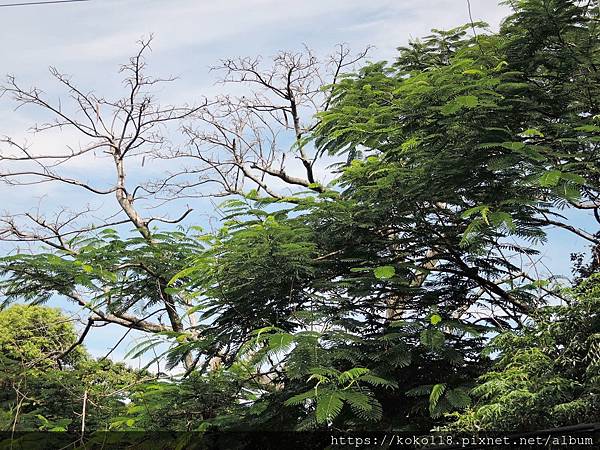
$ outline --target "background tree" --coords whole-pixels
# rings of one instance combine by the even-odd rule
[[[535,322],[517,332],[504,333],[495,338],[489,345],[489,350],[501,353],[492,369],[481,377],[473,392],[477,400],[473,408],[456,416],[456,422],[450,425],[449,429],[470,432],[489,430],[512,431],[546,429],[575,424],[597,422],[600,418],[598,414],[600,353],[600,320],[598,316],[598,273],[572,290],[573,305],[547,307],[539,312]]]
[[[56,368],[61,361],[71,366],[84,359],[84,353],[77,349],[71,352],[70,348],[76,342],[77,336],[71,320],[61,313],[59,309],[34,306],[14,305],[9,308],[0,311],[0,352],[4,358],[12,360],[29,369]]]
[[[150,378],[147,373],[132,371],[124,365],[114,363],[109,360],[93,360],[81,346],[75,347],[77,336],[71,319],[55,309],[38,306],[15,305],[0,312],[0,322],[2,326],[2,335],[0,339],[0,430],[14,432],[35,430],[83,432],[87,430],[107,430],[116,416],[124,413],[127,397],[136,385]]]

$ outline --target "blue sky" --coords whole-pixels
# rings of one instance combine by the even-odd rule
[[[159,75],[179,77],[177,82],[160,92],[162,102],[196,101],[203,95],[211,96],[223,88],[215,84],[216,76],[208,68],[222,58],[263,55],[268,58],[279,50],[298,50],[304,43],[320,54],[330,53],[337,43],[346,43],[355,51],[372,44],[371,60],[393,59],[396,48],[410,39],[428,34],[431,28],[449,28],[468,22],[467,0],[430,0],[426,1],[392,0],[304,0],[300,1],[250,0],[226,0],[219,2],[183,0],[94,0],[90,2],[0,9],[0,72],[13,75],[25,85],[35,85],[43,88],[49,98],[58,98],[60,93],[48,74],[48,66],[55,66],[64,73],[72,75],[79,85],[107,96],[118,96],[121,88],[118,69],[137,49],[136,41],[153,33],[154,37],[149,63],[151,71]],[[70,190],[57,186],[44,185],[28,188],[12,188],[0,184],[0,209],[11,213],[29,210],[39,205],[47,213],[65,204],[83,204],[88,201],[85,192]],[[39,136],[28,135],[27,128],[43,118],[35,110],[24,108],[17,111],[7,98],[0,98],[0,134],[28,140],[45,151],[59,150],[77,138],[68,132]],[[546,258],[551,267],[563,271],[568,268],[569,252],[583,247],[580,242],[564,233],[552,232],[553,246]],[[91,332],[86,346],[95,355],[103,355],[123,333],[124,329],[108,326]],[[508,10],[493,0],[471,0],[473,19],[489,22],[494,29]],[[205,224],[213,213],[210,201],[194,204],[197,211],[196,220]],[[102,177],[102,162],[95,161],[78,168],[96,181]],[[137,333],[132,333],[112,356],[120,360]],[[584,217],[577,219],[587,224],[588,219]]]

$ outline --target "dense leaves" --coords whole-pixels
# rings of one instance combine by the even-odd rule
[[[0,311],[0,351],[3,357],[32,369],[52,368],[57,366],[59,360],[76,341],[76,334],[71,322],[57,309],[46,308],[31,306],[15,305],[7,309]],[[65,363],[72,365],[77,363],[84,357],[79,348],[70,353],[65,355]]]
[[[70,365],[59,368],[57,357],[63,355],[76,341],[76,333],[70,319],[56,310],[44,307],[15,305],[1,312],[2,334],[0,348],[0,431],[28,431],[33,430],[56,431],[106,430],[115,416],[124,411],[129,389],[143,381],[147,374],[130,370],[124,365],[105,360],[92,360],[80,346],[73,350],[66,360]]]
[[[550,428],[579,423],[597,422],[600,418],[600,329],[598,276],[597,274],[573,290],[573,305],[548,307],[540,311],[534,323],[517,332],[501,334],[490,343],[489,350],[501,353],[492,370],[484,374],[472,392],[478,399],[474,407],[458,417],[452,428],[465,431],[488,430],[525,430]]]
[[[310,137],[297,143],[337,159],[332,184],[289,196],[261,198],[257,189],[223,205],[223,228],[213,233],[170,231],[142,238],[122,238],[111,229],[68,243],[68,250],[33,255],[19,254],[2,259],[2,289],[6,300],[46,301],[54,294],[64,295],[92,311],[96,318],[155,333],[131,351],[139,356],[169,339],[166,370],[186,361],[183,379],[155,380],[127,389],[127,396],[112,398],[112,419],[99,415],[98,426],[116,429],[172,429],[176,430],[245,429],[428,430],[449,425],[453,430],[527,430],[587,421],[598,408],[598,300],[597,261],[585,266],[574,287],[558,286],[556,276],[540,274],[535,260],[551,226],[599,247],[598,234],[572,221],[573,211],[591,212],[599,223],[599,37],[597,3],[569,0],[523,0],[495,34],[480,22],[440,32],[400,48],[397,61],[368,64],[353,74],[343,75],[331,89],[332,97]],[[132,318],[129,311],[151,315],[165,306],[173,324],[189,321],[190,327],[170,330]],[[88,363],[48,374],[66,384],[74,376],[83,380],[110,369]],[[42,427],[73,415],[51,412]],[[71,390],[78,398],[92,389],[79,385]],[[137,375],[126,371],[115,376],[115,383]]]

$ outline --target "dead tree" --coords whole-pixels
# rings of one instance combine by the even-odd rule
[[[188,197],[241,195],[254,188],[257,193],[281,200],[300,190],[322,192],[326,189],[320,171],[324,171],[327,160],[309,141],[309,135],[319,122],[318,113],[328,110],[332,97],[332,87],[343,73],[350,70],[367,56],[368,48],[354,56],[346,46],[339,45],[335,54],[322,61],[307,47],[303,52],[280,52],[266,65],[261,58],[244,58],[225,60],[211,69],[222,75],[221,83],[240,95],[220,95],[208,106],[194,113],[194,119],[184,129],[190,144],[164,154],[162,158],[181,160],[184,170],[173,172],[162,183],[154,185],[154,192],[159,190],[168,191],[175,198]],[[207,189],[207,185],[216,185],[217,189]]]
[[[242,92],[239,96],[222,95],[210,101],[204,99],[196,105],[162,106],[152,92],[173,78],[152,78],[146,74],[146,55],[151,46],[148,39],[140,43],[139,52],[120,68],[124,78],[125,94],[114,101],[80,88],[71,78],[51,67],[51,75],[67,93],[67,100],[53,102],[39,88],[23,88],[12,75],[0,92],[4,98],[11,98],[19,108],[32,107],[51,117],[49,121],[33,126],[33,133],[73,131],[83,143],[55,152],[34,148],[9,136],[0,140],[0,180],[10,186],[27,188],[35,185],[58,184],[86,192],[90,199],[112,200],[112,209],[73,204],[52,213],[42,203],[25,211],[7,211],[0,219],[0,240],[20,246],[30,244],[34,254],[42,244],[63,255],[76,257],[82,249],[73,241],[108,227],[133,225],[148,247],[159,246],[151,222],[178,224],[192,211],[187,206],[174,217],[157,216],[155,210],[167,202],[188,198],[242,195],[253,189],[277,199],[286,197],[285,189],[324,191],[318,172],[321,155],[307,143],[307,135],[318,123],[317,113],[328,109],[331,99],[331,84],[366,55],[367,50],[353,57],[344,45],[329,59],[320,62],[308,48],[302,53],[283,52],[274,57],[271,67],[263,68],[260,57],[224,61],[214,70],[222,75],[222,83]],[[153,334],[168,332],[195,334],[193,320],[187,327],[182,319],[181,308],[191,305],[168,287],[169,277],[135,260],[114,269],[119,270],[135,269],[154,281],[154,295],[161,303],[149,311],[133,311],[133,305],[120,310],[111,309],[109,294],[100,303],[92,301],[85,289],[56,289],[87,312],[87,323],[80,344],[91,327],[111,323]],[[176,145],[166,136],[183,129],[183,145]],[[154,163],[166,167],[165,176],[157,176],[147,168]],[[189,372],[199,360],[188,353],[184,362]],[[72,169],[74,162],[90,167],[83,176]],[[102,297],[102,286],[97,286],[96,297]],[[106,168],[96,169],[96,165],[107,161]],[[174,208],[167,203],[167,211]]]
[[[52,130],[74,130],[86,143],[77,147],[66,146],[66,150],[55,153],[44,151],[37,153],[27,145],[8,137],[1,139],[0,162],[0,180],[11,186],[26,186],[57,183],[82,189],[91,195],[113,200],[116,210],[97,217],[99,213],[88,206],[70,206],[49,217],[41,207],[23,213],[7,212],[1,219],[0,240],[16,242],[42,243],[67,254],[76,254],[79,249],[70,245],[72,238],[105,227],[128,224],[133,225],[149,246],[155,245],[151,222],[178,223],[192,210],[187,209],[174,219],[148,215],[137,206],[145,194],[143,182],[136,185],[133,180],[140,179],[145,161],[154,157],[169,143],[165,137],[168,128],[179,123],[207,106],[206,100],[196,106],[161,106],[151,93],[156,87],[173,79],[152,78],[146,75],[145,54],[150,50],[150,40],[141,42],[139,52],[119,69],[124,75],[125,96],[111,100],[79,88],[71,79],[54,68],[50,69],[51,75],[68,93],[68,104],[51,102],[39,88],[24,88],[11,75],[0,93],[15,100],[18,108],[35,107],[51,117],[49,121],[32,127],[34,133],[43,133]],[[166,290],[168,281],[162,274],[154,274],[164,310],[168,317],[168,325],[163,325],[125,312],[109,313],[93,308],[89,319],[95,323],[109,322],[152,333],[167,331],[183,332],[184,327],[177,309],[177,300]],[[75,161],[89,166],[85,179],[71,176],[69,168]],[[64,293],[78,304],[89,309],[89,301],[78,291]],[[94,167],[100,159],[110,161],[111,171],[107,173],[94,173]],[[113,179],[105,184],[95,180],[109,177]]]

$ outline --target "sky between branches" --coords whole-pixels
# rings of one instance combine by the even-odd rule
[[[215,85],[216,75],[208,69],[222,58],[263,55],[266,59],[280,50],[296,50],[305,44],[321,55],[331,52],[337,43],[346,43],[355,51],[374,44],[369,60],[394,59],[396,47],[406,44],[410,38],[426,35],[431,28],[446,29],[469,22],[467,0],[372,0],[367,2],[363,0],[230,0],[219,2],[187,0],[94,0],[82,3],[5,8],[0,9],[0,73],[13,75],[25,86],[34,85],[43,88],[50,98],[58,98],[59,94],[48,73],[48,66],[56,66],[61,72],[71,75],[79,85],[107,96],[116,95],[121,85],[117,68],[137,50],[136,41],[153,33],[152,53],[149,58],[149,71],[154,75],[175,76],[179,79],[161,94],[161,101],[167,103],[193,102],[227,88]],[[4,97],[0,102],[0,134],[29,139],[37,149],[59,150],[73,136],[56,133],[37,138],[26,133],[27,128],[42,119],[36,110],[24,108],[14,112],[14,104]],[[86,194],[55,185],[42,184],[26,189],[0,185],[0,209],[35,207],[41,198],[46,207],[84,200]],[[120,327],[108,326],[91,331],[86,344],[91,353],[98,356],[105,354],[125,331]],[[576,239],[564,234],[551,233],[557,243],[547,255],[549,266],[563,272],[568,269],[570,251],[579,250],[573,246]],[[509,10],[493,0],[470,0],[473,19],[487,21],[494,30]],[[197,221],[204,222],[211,213],[210,202],[203,202],[195,216]],[[132,333],[112,356],[121,360],[136,334]],[[4,244],[0,249],[3,253],[9,249]]]

